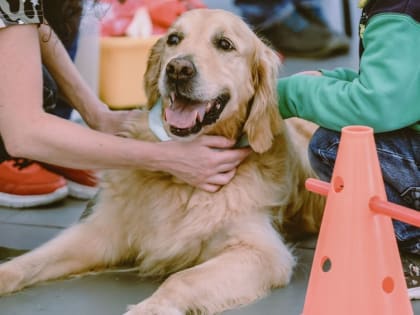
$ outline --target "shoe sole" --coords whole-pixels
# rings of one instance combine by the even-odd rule
[[[0,206],[4,207],[17,208],[27,208],[46,205],[62,200],[68,196],[69,190],[67,186],[65,186],[58,189],[53,192],[48,194],[36,195],[16,195],[4,193],[0,193]]]
[[[408,289],[408,294],[410,299],[413,300],[420,300],[420,287],[416,287]]]
[[[66,179],[67,185],[69,189],[69,196],[73,197],[77,199],[86,200],[92,199],[96,194],[98,192],[98,188],[79,184],[70,180]]]

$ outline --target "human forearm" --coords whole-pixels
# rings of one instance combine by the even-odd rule
[[[47,25],[42,25],[39,29],[42,58],[43,63],[52,75],[60,88],[60,92],[69,100],[70,105],[74,107],[82,116],[89,126],[96,129],[100,129],[97,125],[100,121],[99,117],[103,111],[107,110],[104,104],[99,100],[95,94],[87,84],[68,55],[65,48],[51,28]]]
[[[13,156],[22,157],[67,167],[99,169],[128,167],[154,169],[158,169],[153,160],[153,156],[164,156],[166,152],[160,152],[160,147],[155,144],[128,139],[102,133],[93,130],[49,114],[42,114],[36,117],[21,117],[18,124],[9,125],[2,134],[8,152]],[[21,128],[22,124],[27,128]]]
[[[53,164],[82,169],[131,168],[141,168],[153,171],[162,171],[167,172],[192,185],[213,192],[231,180],[239,163],[252,151],[248,148],[243,148],[231,150],[223,150],[232,146],[234,142],[221,137],[214,137],[204,136],[191,141],[182,142],[174,141],[154,143],[119,137],[101,133],[51,115],[43,113],[45,117],[25,121],[30,128],[21,129],[17,128],[9,128],[4,137],[7,149],[11,155],[25,157]]]
[[[320,71],[323,75],[329,77],[334,78],[345,81],[352,81],[358,77],[358,73],[355,71],[351,69],[345,68],[337,68],[333,70],[329,70],[321,69]]]

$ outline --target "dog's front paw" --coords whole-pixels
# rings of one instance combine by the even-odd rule
[[[185,315],[185,313],[176,308],[169,306],[162,305],[158,304],[154,304],[149,302],[143,302],[136,305],[129,306],[128,311],[123,315]]]
[[[13,268],[9,268],[3,265],[4,266],[0,266],[0,296],[3,295],[16,291],[22,288],[22,285],[21,285],[23,277],[22,273],[17,270]]]

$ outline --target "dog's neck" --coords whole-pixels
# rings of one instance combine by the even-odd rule
[[[149,112],[149,128],[158,139],[162,141],[168,141],[172,139],[165,130],[162,119],[162,103],[160,99],[159,99]],[[244,133],[238,140],[235,147],[244,147],[249,145],[247,137]]]
[[[159,99],[150,111],[149,114],[149,127],[150,129],[159,140],[163,141],[167,141],[171,140],[171,138],[166,131],[163,124],[162,117],[162,103],[160,99]]]

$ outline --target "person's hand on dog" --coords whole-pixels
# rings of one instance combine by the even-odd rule
[[[131,118],[136,116],[140,112],[137,110],[113,110],[109,109],[107,105],[103,104],[97,106],[91,118],[86,119],[87,124],[93,129],[103,132],[111,134],[116,134],[122,130],[123,130],[122,126],[124,122]]]
[[[148,158],[142,162],[147,169],[158,171],[165,171],[172,174],[181,181],[209,192],[215,192],[225,185],[229,183],[235,175],[237,166],[247,157],[252,150],[248,148],[233,149],[235,142],[226,138],[218,136],[202,136],[190,141],[168,141],[152,144],[153,148],[149,148]],[[92,106],[93,110],[84,113],[83,117],[89,127],[98,131],[110,134],[118,135],[119,131],[124,130],[123,123],[132,119],[136,120],[140,112],[139,110],[122,110],[114,111],[110,109],[104,104],[97,103]],[[157,144],[161,149],[155,150]]]
[[[165,169],[170,173],[181,180],[191,185],[209,192],[215,192],[232,180],[235,175],[237,166],[252,152],[251,148],[232,148],[235,142],[226,138],[217,136],[201,136],[189,142],[178,141],[162,142],[171,153],[169,162],[162,158],[160,169]]]

